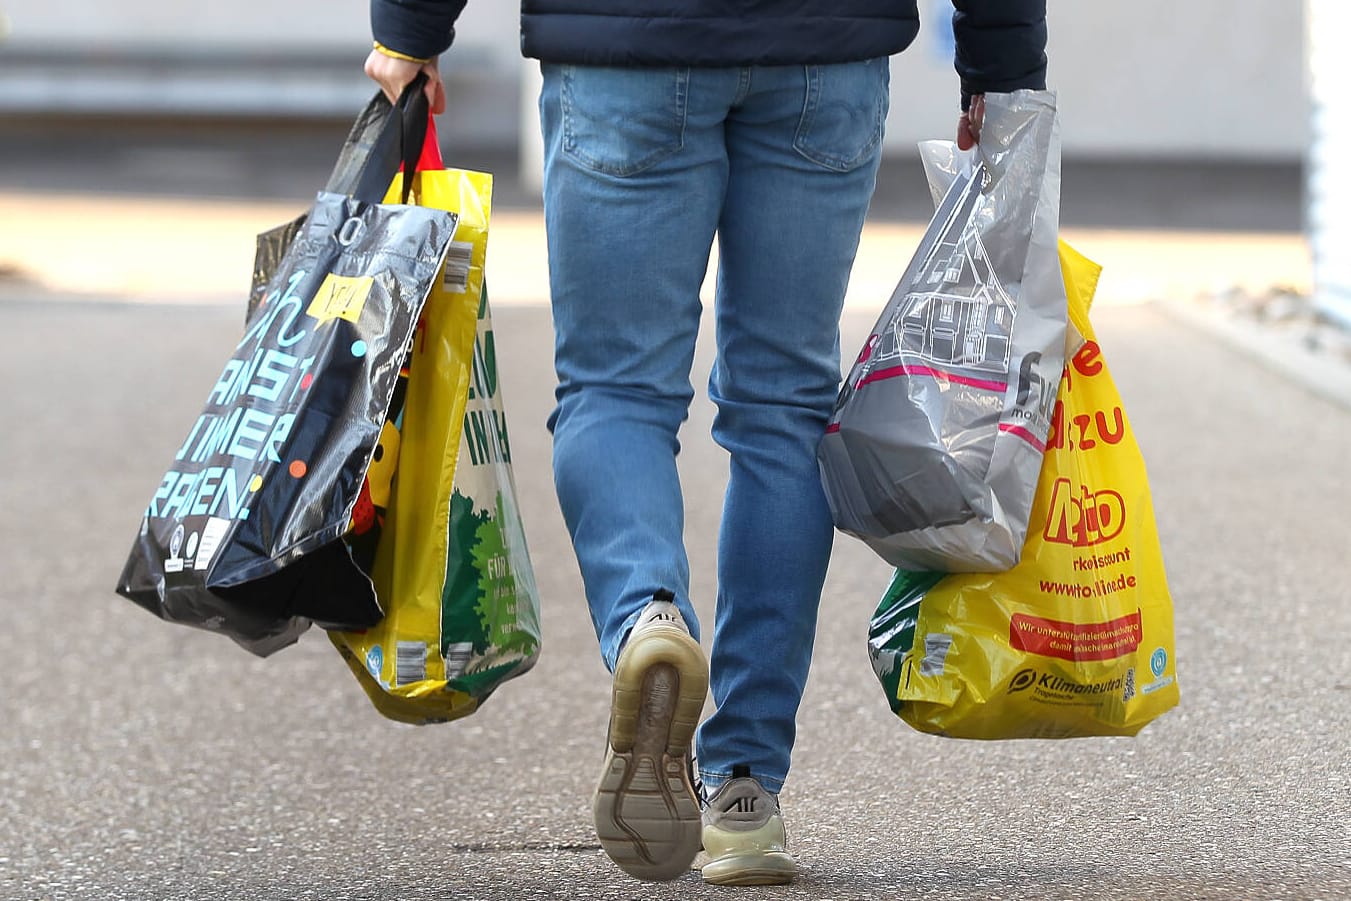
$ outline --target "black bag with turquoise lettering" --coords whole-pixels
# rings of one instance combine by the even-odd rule
[[[321,193],[280,260],[237,345],[149,503],[116,590],[167,621],[219,631],[261,656],[290,644],[313,623],[329,629],[359,629],[375,625],[383,615],[373,585],[344,542],[399,382],[400,369],[422,308],[441,270],[458,221],[454,213],[424,207],[378,203],[400,164],[400,156],[353,142],[363,134],[393,135],[396,150],[403,122],[426,123],[425,104],[403,110],[373,104],[377,128],[355,127],[338,168],[351,177],[344,193]],[[416,160],[421,138],[410,149],[406,134],[402,157]]]

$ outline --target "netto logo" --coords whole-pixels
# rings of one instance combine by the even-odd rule
[[[1057,479],[1054,485],[1044,535],[1046,541],[1078,547],[1090,546],[1110,540],[1120,534],[1124,526],[1126,514],[1123,498],[1119,493],[1109,489],[1091,493],[1086,486],[1081,486],[1079,496],[1075,495],[1070,482],[1066,479]]]
[[[1037,676],[1037,671],[1030,668],[1019,672],[1011,679],[1007,693],[1011,694],[1029,688],[1036,682]]]

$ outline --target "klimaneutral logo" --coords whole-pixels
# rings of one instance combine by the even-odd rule
[[[1029,688],[1036,682],[1037,676],[1037,672],[1033,669],[1023,669],[1015,675],[1010,681],[1008,692],[1010,694]]]
[[[1086,683],[1077,682],[1052,672],[1038,670],[1034,668],[1026,668],[1016,673],[1010,680],[1006,693],[1012,694],[1034,688],[1036,693],[1066,696],[1101,696],[1123,691],[1127,682],[1125,675],[1116,678]]]

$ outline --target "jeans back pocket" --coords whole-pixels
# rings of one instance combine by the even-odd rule
[[[638,174],[683,148],[689,73],[687,69],[617,68],[569,65],[561,67],[561,101],[563,125],[562,151],[577,162],[599,172],[621,177]]]
[[[807,67],[807,96],[793,145],[803,157],[831,170],[848,171],[859,167],[872,158],[882,139],[889,106],[889,60],[885,56],[864,61]]]

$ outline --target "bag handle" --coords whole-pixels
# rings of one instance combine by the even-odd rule
[[[427,126],[426,135],[422,145],[422,153],[416,164],[416,172],[442,170],[446,168],[441,153],[434,117],[429,113],[427,117]]]
[[[428,79],[425,73],[419,72],[412,82],[404,89],[397,107],[399,113],[402,163],[401,170],[406,174],[402,181],[401,203],[407,205],[413,184],[412,174],[416,172],[422,155],[431,120],[429,106],[424,88]],[[389,179],[386,183],[387,191]]]
[[[378,203],[383,200],[391,182],[402,166],[405,171],[414,171],[423,152],[430,116],[425,91],[426,75],[420,72],[402,93],[397,104],[391,104],[382,93],[377,93],[357,118],[345,142],[325,188],[329,192],[344,194],[366,203]],[[406,203],[412,189],[412,179],[406,179],[403,186],[402,202]]]

